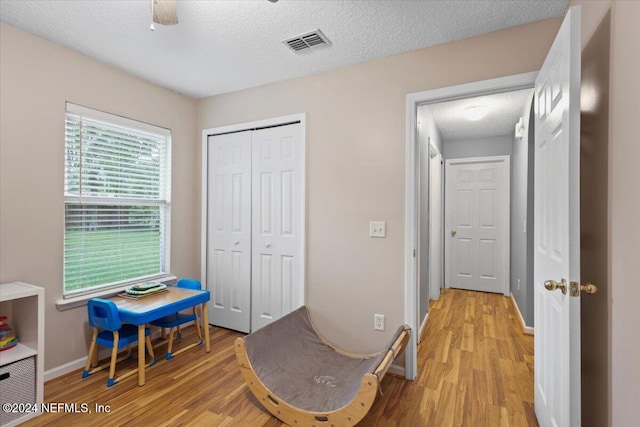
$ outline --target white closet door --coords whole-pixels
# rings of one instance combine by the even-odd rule
[[[207,286],[212,294],[212,302],[209,306],[211,324],[243,332],[250,333],[251,299],[251,131],[209,137],[208,156],[208,213],[207,270]]]
[[[304,154],[300,123],[258,130],[252,133],[252,173],[253,177],[252,202],[253,213],[252,224],[252,326],[253,331],[268,324],[302,305],[304,296],[303,243],[304,187]]]

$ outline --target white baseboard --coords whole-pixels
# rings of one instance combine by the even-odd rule
[[[87,360],[87,355],[80,358],[51,369],[44,371],[44,380],[45,382],[77,370],[83,369]],[[101,360],[110,357],[110,349],[106,348],[99,349],[98,358]],[[160,330],[154,330],[151,335],[151,339],[161,338]],[[192,323],[188,323],[187,325]]]
[[[392,364],[387,371],[395,375],[402,376],[400,377],[405,377],[405,367],[394,364]]]
[[[420,342],[422,335],[424,329],[427,323],[429,312],[427,312],[421,324],[418,336],[417,337],[418,344]]]
[[[44,380],[45,382],[74,371],[80,369],[84,367],[87,359],[85,355],[84,357],[77,359],[46,371],[44,373]]]
[[[534,327],[531,327],[526,325],[524,320],[514,296],[512,292],[510,296],[510,297],[517,313],[519,317],[522,328],[523,333],[526,334],[530,335],[534,335]]]

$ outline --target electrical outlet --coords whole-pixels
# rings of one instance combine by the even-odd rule
[[[374,314],[374,330],[383,331],[385,330],[385,320],[384,315],[380,314]]]
[[[386,237],[386,222],[384,221],[371,221],[370,224],[370,237],[382,237],[382,238]]]

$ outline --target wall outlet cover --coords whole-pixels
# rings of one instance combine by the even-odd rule
[[[386,237],[386,222],[384,221],[371,221],[370,224],[370,237],[379,237],[383,238]]]
[[[374,330],[383,331],[385,330],[385,322],[384,315],[380,314],[374,314]]]

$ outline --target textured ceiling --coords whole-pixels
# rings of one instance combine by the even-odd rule
[[[156,31],[149,31],[151,17],[150,0],[0,0],[0,20],[175,91],[197,98],[248,88],[455,40],[539,20],[564,15],[568,0],[422,1],[339,1],[283,0],[273,4],[265,0],[217,1],[177,0],[179,25],[167,27],[156,25]],[[317,28],[321,29],[333,44],[330,48],[299,54],[293,53],[280,41]]]
[[[478,97],[420,106],[419,109],[428,109],[431,113],[437,126],[443,141],[490,137],[514,134],[516,123],[523,114],[526,103],[532,101],[529,97],[533,89],[522,90]],[[463,116],[463,111],[469,106],[483,105],[489,108],[487,114],[483,119],[476,121],[470,121]]]

